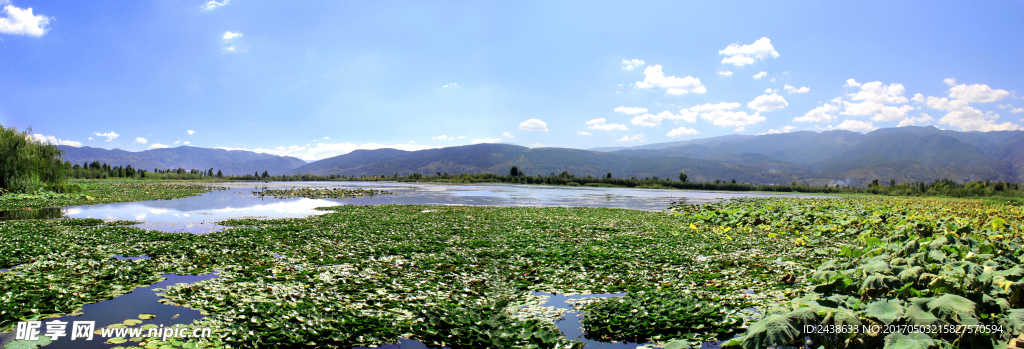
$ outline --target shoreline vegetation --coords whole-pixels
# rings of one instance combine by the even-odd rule
[[[266,172],[251,175],[227,176],[215,174],[212,169],[203,171],[195,170],[187,171],[183,169],[169,170],[126,172],[125,167],[106,167],[102,164],[97,164],[99,170],[91,170],[92,175],[74,178],[127,178],[170,181],[174,180],[212,182],[290,182],[294,181],[329,182],[361,181],[366,182],[424,182],[457,184],[490,183],[542,185],[580,187],[608,187],[748,192],[817,194],[847,196],[867,195],[925,197],[972,198],[993,202],[1024,203],[1024,184],[995,181],[974,181],[961,183],[946,179],[929,182],[899,183],[891,180],[887,183],[875,180],[866,187],[838,186],[810,186],[795,182],[788,184],[764,184],[740,183],[733,180],[715,180],[707,182],[688,182],[686,173],[680,173],[678,178],[643,177],[615,178],[610,172],[603,177],[578,176],[567,171],[545,175],[526,175],[513,165],[510,174],[476,173],[449,174],[441,172],[430,174],[351,176],[302,174],[298,175],[271,175]],[[106,171],[112,176],[95,175],[96,171]],[[78,176],[81,170],[75,170],[74,175]]]

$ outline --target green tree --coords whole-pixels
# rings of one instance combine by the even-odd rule
[[[510,170],[510,176],[513,177],[517,177],[519,174],[519,170],[517,166],[513,165]]]
[[[680,172],[679,176],[679,180],[682,182],[687,182],[688,178],[687,174],[683,172]]]
[[[29,192],[44,188],[59,191],[65,191],[65,181],[71,166],[65,164],[62,159],[63,151],[55,145],[34,139],[30,136],[31,128],[19,133],[15,127],[6,128],[0,125],[0,188],[20,192]]]

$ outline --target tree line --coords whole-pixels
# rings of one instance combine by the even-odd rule
[[[20,133],[16,128],[0,126],[0,193],[7,192],[16,192],[29,193],[44,189],[59,192],[76,191],[77,187],[67,185],[68,168],[62,160],[63,152],[58,146],[30,137],[31,127]]]

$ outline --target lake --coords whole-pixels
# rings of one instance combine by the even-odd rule
[[[216,222],[236,218],[256,218],[265,219],[299,217],[328,213],[314,208],[338,205],[374,205],[389,204],[412,205],[461,205],[523,207],[598,207],[661,211],[674,202],[693,204],[714,202],[729,198],[777,196],[796,197],[821,197],[801,194],[691,191],[685,190],[577,187],[498,184],[459,184],[368,182],[274,182],[270,183],[234,183],[220,184],[224,189],[180,199],[119,203],[0,213],[2,219],[95,218],[110,220],[130,220],[142,222],[134,227],[171,232],[207,233],[225,229]],[[134,317],[142,313],[157,313],[159,324],[188,323],[200,317],[197,311],[159,303],[153,288],[184,282],[189,283],[211,278],[216,275],[199,276],[166,274],[166,280],[154,285],[138,288],[134,292],[109,300],[84,306],[81,317],[66,317],[62,320],[97,320],[98,326]],[[394,194],[342,199],[322,199],[257,197],[252,192],[268,189],[306,188],[358,188],[384,190]],[[555,323],[570,338],[583,340],[589,348],[636,348],[636,343],[602,343],[583,338],[577,311],[568,311],[564,320]],[[585,295],[577,296],[551,295],[545,306],[571,308],[567,302],[572,298],[602,296],[621,296],[617,295]],[[69,341],[58,341],[47,347],[110,348],[100,340],[72,345]],[[409,340],[393,345],[386,345],[381,348],[425,348],[424,344]],[[0,334],[0,345],[10,341],[14,333]],[[707,343],[704,347],[714,347],[714,343]],[[174,321],[167,319],[176,313]]]

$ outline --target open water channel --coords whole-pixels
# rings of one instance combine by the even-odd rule
[[[107,220],[129,220],[142,222],[134,227],[171,232],[194,233],[208,233],[225,229],[216,222],[236,218],[255,218],[266,219],[299,217],[329,213],[314,208],[341,205],[377,205],[381,204],[498,206],[511,207],[598,207],[661,211],[673,203],[702,204],[730,198],[775,196],[814,197],[805,195],[780,193],[722,192],[677,190],[489,184],[459,185],[455,184],[366,182],[272,182],[268,183],[230,183],[217,185],[227,188],[188,198],[53,208],[26,212],[0,211],[0,219],[49,218],[97,218]],[[153,285],[136,288],[133,292],[110,300],[84,306],[81,316],[67,316],[46,321],[84,321],[95,320],[98,327],[134,318],[143,312],[158,315],[151,323],[168,326],[190,322],[203,316],[198,311],[160,303],[154,288],[181,283],[192,283],[216,277],[216,275],[186,275],[166,274],[165,280]],[[268,189],[285,189],[302,187],[357,188],[384,190],[394,194],[342,199],[322,199],[257,197],[252,192]],[[635,349],[639,343],[603,343],[586,339],[580,327],[579,317],[568,302],[574,298],[601,296],[622,296],[616,295],[550,295],[544,306],[567,309],[564,319],[555,323],[567,337],[584,341],[588,349],[609,348],[622,349]],[[89,341],[60,338],[45,348],[111,348],[102,339]],[[427,348],[423,343],[404,339],[398,343],[379,347],[383,349]],[[13,341],[14,332],[0,333],[0,346]],[[718,347],[713,343],[705,343],[706,348]],[[18,272],[14,269],[0,272]]]

